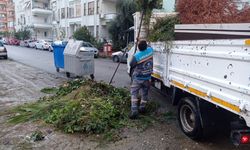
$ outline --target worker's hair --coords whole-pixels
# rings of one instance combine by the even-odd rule
[[[141,51],[143,51],[147,49],[147,42],[145,40],[141,40],[138,45],[138,49]]]

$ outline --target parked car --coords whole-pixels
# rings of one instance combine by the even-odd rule
[[[28,40],[23,40],[25,41],[20,41],[20,46],[24,47],[28,47]]]
[[[20,40],[13,38],[9,38],[8,43],[10,45],[18,45],[16,46],[20,45]]]
[[[49,45],[49,49],[48,49],[51,53],[53,50],[53,49],[52,45],[53,41],[49,41],[51,40],[47,41],[47,42]]]
[[[80,50],[87,51],[93,51],[94,53],[94,57],[97,58],[98,58],[99,54],[99,50],[92,45],[91,43],[87,42],[83,42],[82,47],[81,46]]]
[[[0,42],[4,44],[8,44],[8,39],[6,38],[1,38]]]
[[[127,51],[128,52],[125,47],[122,51],[120,51],[112,53],[112,58],[113,62],[121,62],[126,63],[127,61],[128,55]]]
[[[31,40],[29,41],[28,42],[28,47],[32,48],[36,48],[35,47],[36,40]]]
[[[3,44],[4,43],[0,42],[0,57],[3,57],[4,59],[8,59],[7,50]]]
[[[51,51],[51,47],[52,49],[51,45],[51,41],[41,40],[40,40],[35,43],[35,47],[36,49],[49,50]]]

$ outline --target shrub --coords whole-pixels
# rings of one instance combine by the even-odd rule
[[[149,36],[149,40],[153,42],[160,41],[170,41],[174,39],[174,30],[175,24],[178,24],[179,22],[178,18],[171,16],[173,17],[168,17],[162,18],[157,20],[150,32]]]
[[[86,26],[84,26],[76,30],[73,34],[73,38],[75,38],[77,40],[81,40],[87,42],[91,42],[89,43],[95,44],[96,42],[95,38],[92,36],[90,32]]]

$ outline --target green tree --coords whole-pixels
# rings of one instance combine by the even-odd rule
[[[14,32],[14,37],[19,40],[21,40],[21,35],[22,37],[21,32],[22,31],[16,31],[18,32]]]
[[[14,32],[14,37],[19,40],[26,40],[30,38],[31,36],[31,32],[28,28],[24,28],[16,32]]]
[[[21,37],[23,41],[24,40],[30,39],[31,35],[31,31],[27,28],[24,28],[21,33]]]
[[[162,7],[162,2],[164,1],[160,0],[136,0],[137,5],[138,9],[139,10],[140,10],[143,15],[143,21],[144,19],[143,23],[145,24],[143,24],[147,29],[147,34],[149,33],[150,19],[152,15],[153,9],[161,9]]]
[[[77,40],[86,41],[84,42],[89,42],[95,45],[96,41],[94,37],[92,36],[90,32],[86,26],[84,26],[76,30],[73,34],[73,38]]]
[[[109,25],[108,29],[111,36],[112,42],[113,40],[113,45],[114,49],[118,50],[126,46],[126,36],[125,31],[127,30],[134,25],[133,16],[137,9],[136,6],[137,8],[135,1],[131,0],[119,0],[117,4],[117,16]]]
[[[11,33],[7,31],[3,32],[1,32],[0,35],[4,37],[10,37]]]
[[[143,12],[146,17],[144,17],[145,23],[147,27],[149,27],[149,23],[153,8],[160,8],[162,5],[162,0],[135,0],[137,1],[131,0],[119,0],[117,4],[117,17],[112,21],[111,22],[108,28],[110,33],[113,44],[114,49],[118,50],[126,46],[126,36],[125,31],[127,30],[134,25],[134,22],[133,15],[136,11],[140,11]]]

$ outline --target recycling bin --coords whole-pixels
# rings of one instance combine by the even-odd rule
[[[53,49],[54,59],[54,64],[56,68],[56,71],[59,72],[61,67],[61,69],[64,69],[64,55],[63,53],[65,48],[67,44],[66,43],[62,43],[58,44],[59,43],[53,43],[52,45]]]
[[[64,53],[64,69],[66,72],[67,77],[70,77],[70,74],[74,74],[76,76],[83,76],[90,75],[90,76],[93,80],[94,76],[94,51],[90,51],[83,48],[81,48],[83,43],[83,41],[80,41],[70,40],[65,48]]]

